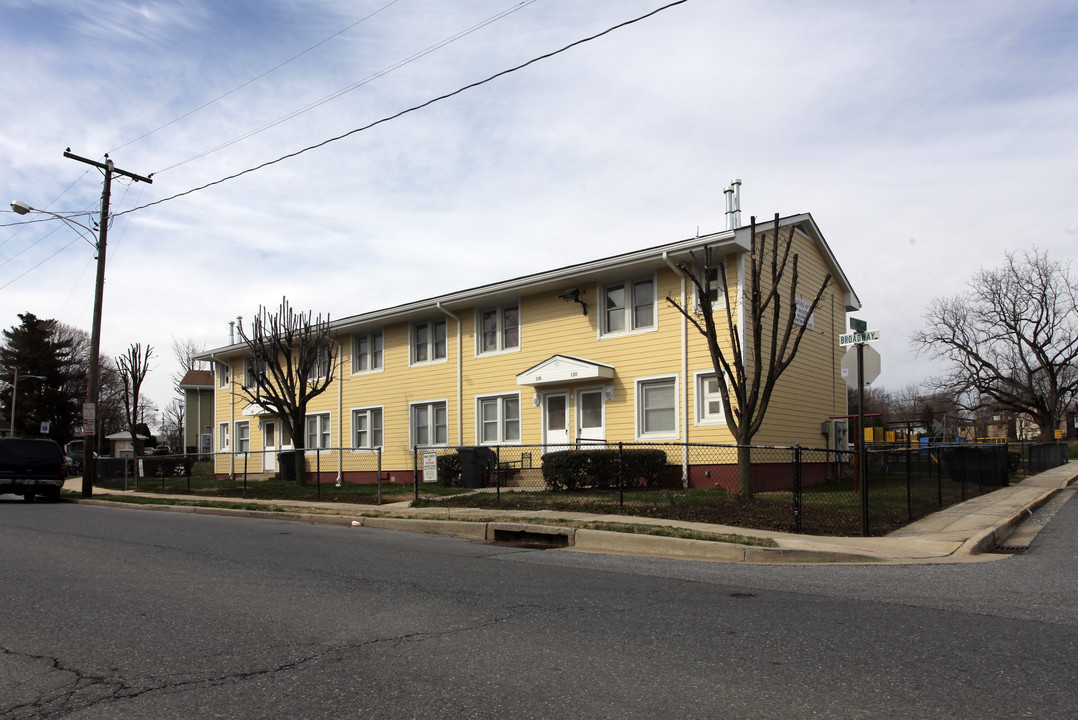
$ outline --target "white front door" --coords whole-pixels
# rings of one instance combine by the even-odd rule
[[[263,421],[263,468],[264,472],[276,472],[276,457],[277,443],[276,422],[272,421]]]
[[[546,394],[543,399],[544,416],[543,437],[544,445],[562,446],[567,447],[570,440],[569,410],[568,393]]]
[[[605,413],[603,393],[602,389],[578,390],[576,400],[577,416],[577,441],[605,443]]]

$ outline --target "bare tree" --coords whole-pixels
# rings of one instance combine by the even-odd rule
[[[332,381],[336,358],[336,349],[332,341],[329,316],[313,318],[313,312],[295,313],[285,297],[278,310],[272,313],[261,305],[248,331],[240,323],[238,334],[250,353],[241,391],[250,401],[280,419],[294,443],[297,481],[306,484],[303,453],[306,446],[305,427],[307,408],[310,401],[325,391]]]
[[[148,345],[143,349],[140,343],[136,343],[129,346],[127,350],[116,362],[116,367],[122,384],[124,412],[127,428],[131,433],[136,456],[140,454],[140,447],[135,437],[135,426],[141,422],[140,412],[141,388],[149,369],[149,363],[153,355],[153,347]]]
[[[187,372],[193,370],[210,370],[208,362],[194,359],[200,354],[205,352],[206,347],[204,342],[200,342],[190,337],[184,338],[172,337],[171,346],[174,358],[179,366],[179,370],[172,375],[173,385],[178,395],[183,398],[183,390],[178,388]]]
[[[925,314],[926,327],[913,336],[913,342],[924,354],[949,361],[951,372],[935,380],[936,385],[964,398],[964,406],[971,410],[986,406],[1030,415],[1039,428],[1042,440],[1051,439],[1067,405],[1078,391],[1078,283],[1071,275],[1069,265],[1050,260],[1046,253],[1034,249],[1020,254],[1008,253],[1002,267],[981,270],[972,277],[965,292],[952,297],[934,300]]]
[[[692,282],[696,290],[697,308],[685,308],[671,297],[666,299],[705,337],[723,402],[726,423],[738,446],[738,495],[746,500],[752,497],[750,444],[761,427],[777,381],[793,361],[808,323],[803,320],[812,315],[831,280],[830,273],[826,274],[810,305],[803,313],[801,323],[796,322],[799,275],[797,253],[791,253],[795,228],[789,227],[783,239],[779,217],[776,213],[772,230],[757,231],[755,216],[750,221],[751,243],[746,287],[740,288],[738,303],[745,303],[748,347],[743,347],[735,312],[730,303],[725,257],[715,258],[709,246],[700,256],[691,252],[692,262],[679,264],[679,268]],[[725,304],[725,327],[721,330],[714,316],[713,278],[718,281]]]
[[[161,424],[161,432],[174,454],[184,452],[184,429],[185,405],[182,399],[173,397],[165,407],[162,413]]]

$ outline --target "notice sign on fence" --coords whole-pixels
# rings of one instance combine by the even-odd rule
[[[423,483],[436,483],[438,479],[437,474],[437,452],[424,452],[422,456],[423,474]]]

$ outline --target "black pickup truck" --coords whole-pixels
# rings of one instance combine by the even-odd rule
[[[52,440],[44,439],[0,437],[0,494],[18,494],[23,496],[26,501],[32,501],[38,493],[51,502],[58,499],[66,477],[64,456],[58,444]]]

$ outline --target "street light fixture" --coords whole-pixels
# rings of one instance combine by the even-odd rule
[[[96,231],[90,227],[74,219],[71,215],[87,215],[91,213],[74,213],[64,214],[35,208],[24,202],[16,200],[10,203],[11,208],[16,214],[25,216],[32,212],[47,215],[62,221],[70,227],[78,232],[80,236],[96,249],[97,245],[96,241],[90,239],[83,235],[82,231],[86,231],[92,239],[96,234]]]
[[[17,386],[19,378],[18,368],[15,368],[12,386],[11,417],[9,435],[14,437],[15,431],[15,415],[17,392]],[[25,379],[31,379],[48,380],[45,376],[26,374],[22,376]]]

